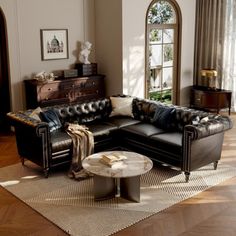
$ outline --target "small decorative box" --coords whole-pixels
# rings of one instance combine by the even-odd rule
[[[77,77],[78,75],[78,70],[76,69],[70,69],[62,71],[64,72],[63,75],[64,73],[64,78],[68,78]]]

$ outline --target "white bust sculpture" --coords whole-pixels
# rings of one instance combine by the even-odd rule
[[[80,63],[81,62],[85,64],[91,64],[88,59],[91,49],[92,45],[90,42],[87,41],[81,44],[81,50],[79,56]]]

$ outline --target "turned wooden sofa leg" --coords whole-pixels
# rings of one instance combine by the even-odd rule
[[[47,178],[48,178],[49,174],[49,168],[45,168],[44,171],[44,177]]]
[[[190,175],[190,172],[185,171],[184,173],[185,175],[185,179],[186,183],[188,183]]]
[[[216,170],[218,165],[218,161],[215,161],[214,164],[214,170]]]
[[[24,166],[25,165],[25,161],[24,157],[20,157],[22,165]]]

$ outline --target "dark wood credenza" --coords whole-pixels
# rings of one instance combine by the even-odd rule
[[[228,108],[228,113],[230,116],[231,100],[232,92],[229,90],[218,89],[214,90],[213,89],[209,89],[206,87],[197,86],[193,86],[191,89],[191,98],[190,103],[191,107],[197,108],[205,110],[215,110],[218,114],[220,110],[224,108]]]
[[[71,78],[60,79],[45,83],[40,82],[35,79],[27,80],[24,81],[25,85],[26,99],[26,103],[27,109],[34,108],[38,106],[42,107],[66,103],[70,103],[77,102],[99,98],[105,96],[104,75],[90,75],[92,76]]]

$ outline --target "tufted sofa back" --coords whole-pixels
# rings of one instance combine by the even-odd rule
[[[177,130],[181,131],[183,130],[185,125],[193,124],[193,122],[198,116],[199,120],[200,120],[205,117],[209,117],[210,120],[211,118],[212,120],[213,116],[206,112],[189,108],[186,107],[174,106],[176,110],[175,123],[175,127],[176,125]]]
[[[153,101],[145,99],[134,98],[133,100],[132,109],[133,114],[135,119],[140,120],[142,121],[151,123],[155,113],[157,107],[157,103]]]
[[[182,131],[185,125],[192,124],[193,120],[198,116],[200,120],[208,115],[209,119],[213,119],[214,115],[211,114],[203,111],[192,109],[185,107],[178,106],[166,104],[146,99],[144,99],[134,98],[133,103],[133,110],[134,118],[143,121],[151,123],[154,117],[156,109],[157,109],[159,104],[164,107],[171,107],[175,108],[175,116],[173,120],[173,124],[171,124],[171,127],[173,127],[179,131]]]
[[[166,107],[175,107],[175,116],[172,122],[171,127],[179,131],[183,131],[185,125],[192,124],[193,120],[197,117],[201,119],[207,116],[211,120],[215,118],[215,115],[202,111],[179,106],[171,105],[146,99],[134,98],[132,106],[132,111],[135,119],[150,123],[152,123],[155,113],[155,112],[159,105]],[[111,102],[109,98],[104,98],[95,100],[71,105],[66,104],[54,106],[53,109],[57,111],[62,124],[63,125],[67,122],[72,123],[77,122],[80,124],[84,124],[88,122],[92,122],[96,120],[104,120],[108,118],[112,110]],[[45,109],[52,109],[52,107],[49,107]]]
[[[91,121],[106,119],[109,115],[111,112],[111,104],[110,99],[104,98],[103,99],[99,99],[92,101],[81,103],[74,104],[70,105],[66,104],[55,106],[54,105],[53,109],[56,110],[63,125],[67,122],[74,123],[74,122],[78,122],[79,124],[83,124],[89,122],[93,122]]]

